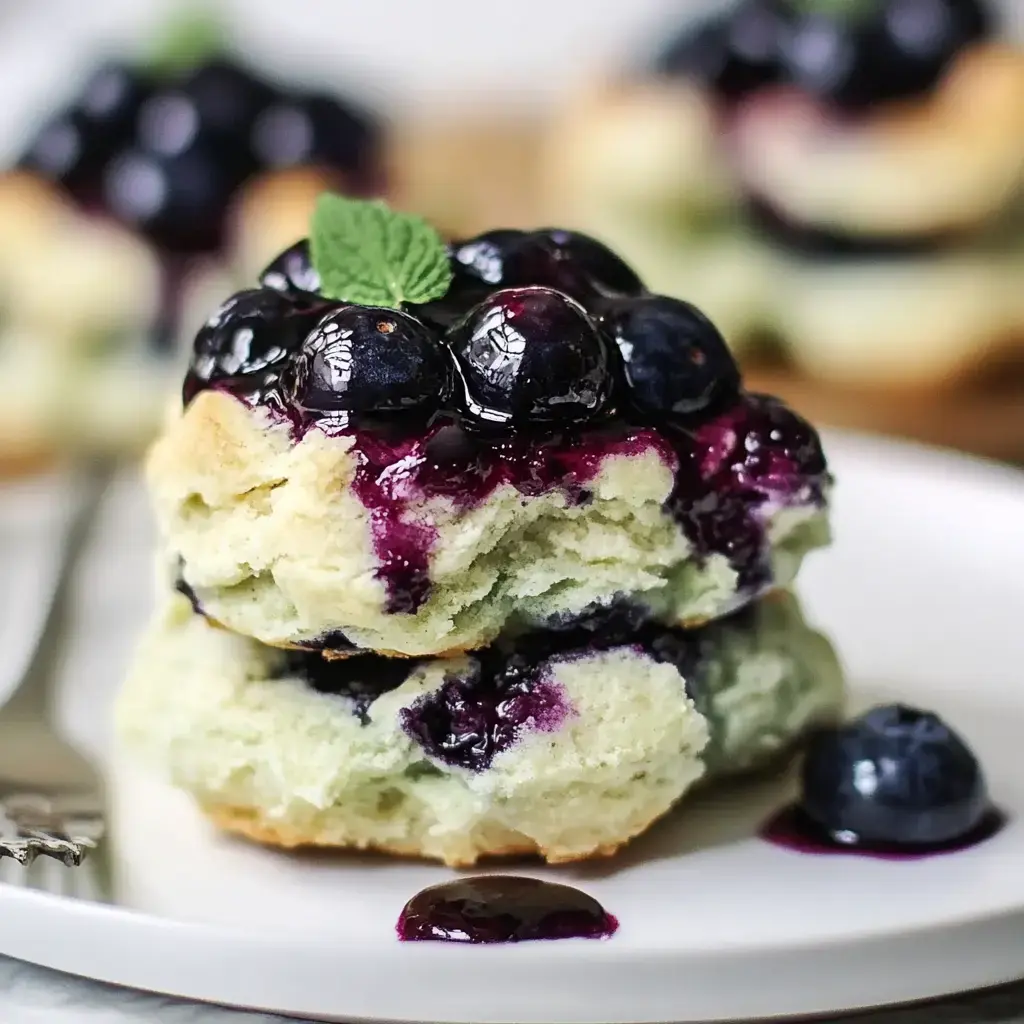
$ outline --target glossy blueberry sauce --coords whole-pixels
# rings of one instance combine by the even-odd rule
[[[560,490],[568,504],[587,504],[593,496],[589,486],[609,456],[637,457],[651,450],[676,476],[666,507],[693,543],[695,558],[724,554],[740,576],[739,588],[755,592],[770,581],[763,506],[822,501],[828,474],[819,439],[813,427],[774,397],[744,393],[735,404],[692,430],[677,425],[660,429],[617,422],[576,432],[559,432],[539,438],[527,432],[492,436],[469,432],[449,417],[405,437],[364,429],[351,432],[357,467],[351,486],[369,513],[379,577],[386,586],[390,613],[415,613],[430,596],[429,564],[437,530],[417,509],[432,498],[446,498],[462,512],[479,506],[501,486],[511,486],[526,498]],[[297,441],[316,424],[290,420]],[[273,412],[274,403],[262,394],[259,403]]]
[[[395,926],[400,941],[441,941],[481,944],[576,938],[600,939],[610,937],[618,928],[618,921],[591,896],[571,886],[518,876],[489,875],[459,879],[422,890],[405,905]]]
[[[818,435],[810,425],[775,398],[748,394],[741,402],[700,427],[676,447],[677,461],[675,485],[666,507],[682,527],[700,559],[716,553],[726,556],[739,576],[739,589],[756,592],[770,582],[769,547],[764,528],[764,505],[769,504],[823,503],[828,474]]]
[[[430,757],[452,766],[481,771],[489,767],[497,754],[513,746],[524,731],[555,732],[575,713],[561,686],[545,676],[543,669],[513,657],[492,671],[482,658],[467,676],[449,676],[440,687],[400,711],[400,721],[405,732],[417,742]]]
[[[845,855],[892,861],[918,860],[962,851],[984,843],[999,833],[1007,823],[1006,815],[996,808],[991,808],[978,825],[965,835],[949,842],[925,845],[865,844],[852,835],[834,836],[817,825],[795,804],[789,804],[770,818],[759,832],[760,837],[773,845],[802,854],[817,855]]]

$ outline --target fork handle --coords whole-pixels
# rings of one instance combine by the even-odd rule
[[[82,554],[102,498],[106,491],[113,473],[113,464],[97,460],[82,468],[79,485],[75,489],[75,506],[62,532],[60,543],[60,564],[54,584],[50,591],[44,617],[33,648],[19,682],[3,705],[6,715],[43,720],[48,715],[53,680],[61,653],[59,640],[66,624],[68,600]]]

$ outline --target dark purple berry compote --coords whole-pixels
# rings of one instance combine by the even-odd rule
[[[349,101],[307,92],[269,79],[231,54],[223,53],[169,71],[121,61],[101,64],[80,86],[74,98],[42,125],[25,147],[19,165],[60,185],[72,198],[91,211],[106,213],[138,230],[162,252],[175,256],[216,251],[224,241],[226,214],[236,190],[260,173],[298,166],[319,167],[336,176],[349,192],[368,194],[380,188],[380,141],[376,119]]]
[[[763,833],[769,841],[805,852],[844,852],[899,860],[934,855],[973,846],[998,832],[1004,820],[991,804],[982,768],[964,740],[935,714],[898,704],[877,707],[849,723],[816,733],[807,745],[802,775],[802,791],[798,802],[770,820]]]
[[[848,0],[844,2],[810,3],[805,0],[742,0],[724,13],[681,32],[652,62],[656,74],[694,78],[726,103],[733,103],[768,88],[794,87],[846,113],[864,112],[877,105],[919,95],[931,91],[960,53],[990,36],[996,22],[988,0]]]
[[[459,879],[422,890],[405,905],[396,924],[397,935],[401,941],[442,941],[480,944],[575,938],[608,938],[618,929],[618,921],[592,897],[574,887],[521,876],[486,875]]]
[[[183,393],[186,407],[205,389],[228,393],[288,429],[296,444],[312,430],[347,438],[356,466],[349,486],[368,511],[379,579],[385,584],[391,613],[415,613],[431,595],[430,560],[438,529],[425,507],[440,499],[457,513],[479,507],[500,487],[513,487],[524,499],[557,492],[570,508],[593,501],[591,486],[607,458],[654,456],[676,479],[665,505],[692,543],[696,561],[723,554],[739,574],[742,600],[770,581],[766,517],[782,505],[822,504],[829,477],[817,435],[810,426],[776,399],[744,393],[734,360],[716,328],[691,304],[647,293],[633,272],[605,246],[580,234],[546,229],[536,232],[496,231],[436,250],[450,282],[426,302],[367,305],[327,298],[311,242],[299,242],[274,260],[260,278],[262,287],[231,297],[198,334]],[[344,240],[337,243],[350,258],[354,247]]]
[[[752,107],[763,107],[765,119],[788,116],[775,100],[799,96],[840,132],[848,122],[865,119],[895,103],[906,103],[933,93],[962,54],[993,36],[997,22],[988,0],[741,0],[725,12],[685,30],[657,55],[650,70],[657,77],[697,82],[715,102],[726,141],[738,130]],[[759,195],[747,195],[747,209],[754,231],[798,257],[839,259],[899,258],[938,251],[951,240],[944,233],[915,233],[906,238],[890,234],[871,237],[859,232],[841,232],[792,220]]]
[[[440,686],[399,711],[400,725],[431,761],[474,772],[487,770],[496,756],[512,747],[528,732],[554,732],[573,719],[576,711],[552,673],[556,665],[624,647],[678,669],[687,695],[703,714],[708,710],[705,669],[714,661],[726,631],[751,627],[757,608],[752,605],[696,629],[671,628],[654,622],[642,606],[620,599],[518,634],[511,632],[465,658],[465,667],[449,671]],[[378,697],[400,686],[424,663],[414,659],[391,658],[357,648],[336,636],[306,650],[293,650],[282,656],[278,670],[280,676],[297,677],[318,692],[345,699],[364,726],[371,720],[370,707]]]

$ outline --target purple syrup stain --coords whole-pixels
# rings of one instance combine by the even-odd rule
[[[1007,824],[1007,816],[996,807],[990,808],[976,827],[964,835],[944,843],[907,845],[859,843],[856,836],[836,837],[815,824],[796,804],[790,804],[771,817],[759,831],[759,837],[772,845],[802,854],[826,856],[852,856],[891,861],[919,860],[958,852],[980,845],[997,835]]]
[[[486,875],[461,879],[424,889],[406,903],[395,926],[400,941],[438,941],[481,944],[577,938],[602,939],[613,935],[619,926],[616,918],[605,910],[597,900],[574,887],[520,876]]]
[[[493,648],[480,653],[467,676],[449,676],[440,687],[400,711],[400,722],[405,732],[420,745],[427,755],[452,766],[479,772],[489,768],[495,756],[513,746],[526,731],[555,732],[575,712],[562,687],[545,675],[544,668],[515,655],[503,657]]]

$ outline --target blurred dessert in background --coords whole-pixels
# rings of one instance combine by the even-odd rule
[[[884,394],[912,395],[908,408],[928,418],[920,396],[966,389],[1024,355],[1024,52],[1001,39],[997,18],[983,0],[742,0],[706,21],[691,23],[640,71],[583,90],[550,131],[544,155],[544,201],[552,215],[617,247],[659,291],[691,297],[705,307],[750,367],[781,354],[809,382],[802,390],[811,399],[841,388],[840,419]],[[1012,397],[1007,407],[1020,416],[1024,403]],[[1017,425],[1017,444],[1024,453],[1024,426]]]
[[[356,194],[374,194],[384,187],[379,120],[347,98],[270,79],[235,55],[220,36],[198,34],[191,22],[185,35],[178,24],[150,59],[103,61],[36,130],[13,169],[0,177],[0,379],[6,398],[0,417],[0,468],[11,472],[58,454],[92,451],[132,452],[148,440],[161,417],[169,381],[180,371],[179,342],[192,337],[217,294],[254,275],[280,250],[304,235],[314,197],[327,187]]]

